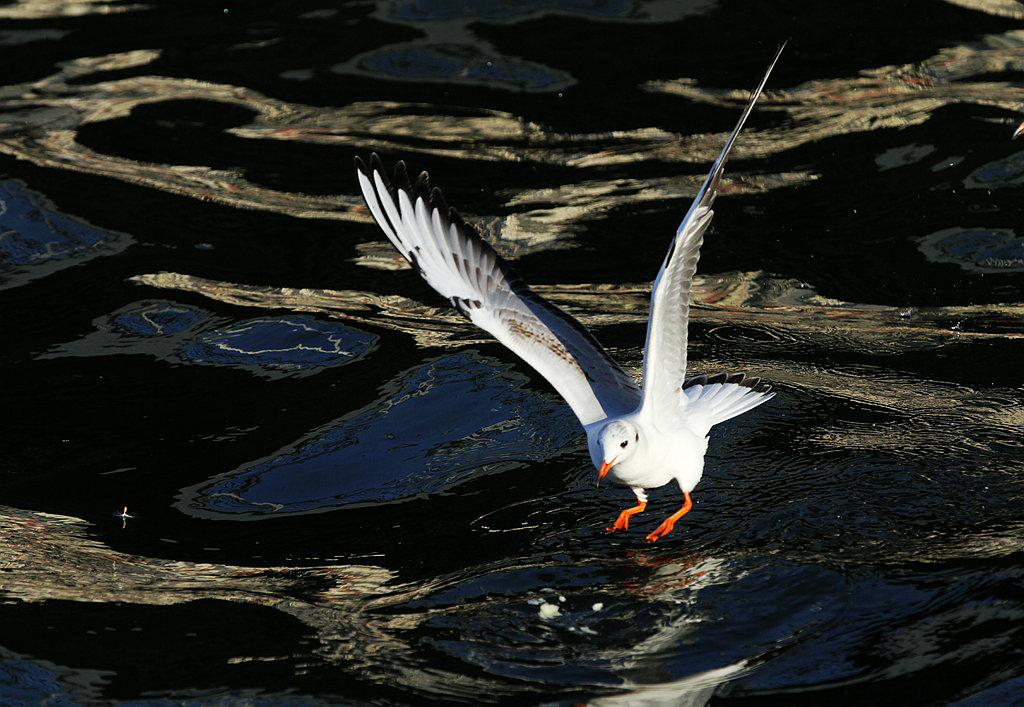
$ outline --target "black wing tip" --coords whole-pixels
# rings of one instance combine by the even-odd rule
[[[413,184],[408,175],[408,169],[404,160],[397,161],[392,172],[392,178],[388,179],[388,173],[378,153],[372,152],[369,158],[369,165],[358,154],[353,158],[356,169],[368,177],[377,172],[387,186],[395,186],[409,190],[413,190]],[[422,183],[429,184],[429,175],[423,171],[416,180],[416,186]]]
[[[380,173],[386,180],[386,172],[379,156],[376,152],[370,153],[368,165],[358,154],[354,158],[354,163],[357,170],[369,177],[375,172]]]
[[[763,383],[759,377],[749,378],[743,373],[735,373],[731,374],[722,372],[711,376],[705,375],[694,376],[684,381],[682,389],[686,389],[695,386],[700,386],[718,384],[729,384],[749,388],[755,392],[762,393],[770,392],[772,386],[767,383]]]
[[[355,156],[354,161],[356,169],[370,179],[374,173],[379,174],[384,184],[389,190],[400,189],[407,192],[410,197],[418,197],[423,199],[427,205],[440,211],[443,216],[448,216],[450,222],[464,225],[464,221],[455,209],[449,206],[440,189],[431,185],[429,173],[425,171],[420,172],[414,181],[410,178],[407,164],[402,159],[396,162],[392,171],[392,175],[389,180],[387,170],[378,154],[374,151],[370,156],[368,165],[359,155]]]
[[[404,160],[399,160],[395,163],[390,181],[386,177],[387,173],[386,168],[378,155],[375,151],[370,157],[372,170],[379,173],[387,186],[403,190],[411,196],[419,196],[429,203],[430,190],[430,181],[429,174],[423,170],[414,180],[410,177],[408,167]]]
[[[430,211],[437,211],[446,230],[454,226],[461,232],[463,237],[478,243],[482,249],[492,255],[508,280],[515,281],[521,279],[515,271],[473,227],[467,223],[457,209],[448,204],[441,189],[431,185],[428,171],[422,171],[414,181],[410,179],[407,166],[404,160],[400,160],[394,165],[393,176],[389,181],[385,167],[377,152],[372,152],[369,158],[369,167],[359,156],[355,157],[356,168],[373,181],[371,174],[378,174],[392,200],[397,200],[397,190],[404,191],[412,201],[422,200]],[[418,267],[412,258],[413,267]]]
[[[430,188],[429,198],[429,202],[433,204],[443,215],[450,215],[453,211],[457,215],[455,209],[449,206],[440,188],[436,187]]]
[[[354,158],[355,169],[372,182],[374,174],[378,174],[388,190],[392,189],[392,181],[388,178],[386,170],[380,158],[376,152],[371,152],[368,163],[357,154]]]
[[[407,166],[404,160],[400,160],[394,164],[392,183],[395,187],[400,188],[406,191],[411,191],[412,187],[411,181],[408,174]],[[383,171],[383,164],[381,168]]]

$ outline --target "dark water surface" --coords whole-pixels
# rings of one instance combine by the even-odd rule
[[[1011,0],[885,3],[658,1],[132,2],[0,2],[0,391],[0,704],[563,704],[625,705],[1024,704],[1024,144],[1008,139],[1024,115],[1024,7]],[[779,394],[767,405],[715,429],[693,511],[654,546],[642,538],[681,501],[667,486],[627,533],[603,530],[633,496],[625,489],[598,488],[579,426],[549,385],[508,352],[461,320],[391,250],[358,198],[351,158],[373,151],[430,172],[449,198],[542,292],[581,318],[632,372],[640,370],[648,288],[676,225],[778,43],[791,41],[733,154],[700,265],[692,334],[692,373],[743,370],[768,380]]]

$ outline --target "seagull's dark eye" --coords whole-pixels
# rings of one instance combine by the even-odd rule
[[[628,444],[628,440],[620,443],[620,447],[623,448],[625,448]]]
[[[637,432],[635,436],[635,441],[637,441],[638,443],[639,436]]]

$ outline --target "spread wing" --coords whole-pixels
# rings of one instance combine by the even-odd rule
[[[713,216],[711,208],[727,157],[738,135],[760,95],[785,45],[782,45],[774,57],[679,227],[654,284],[644,357],[643,407],[655,415],[670,414],[678,409],[687,366],[687,332],[691,287],[705,231]]]
[[[373,153],[368,167],[358,156],[355,161],[360,187],[369,209],[389,240],[430,285],[472,322],[493,335],[551,383],[584,425],[634,410],[640,402],[640,392],[635,382],[608,354],[581,323],[531,290],[515,270],[461,218],[457,211],[447,205],[440,190],[430,186],[426,171],[411,183],[404,162],[396,164],[393,183],[387,179],[380,159]]]

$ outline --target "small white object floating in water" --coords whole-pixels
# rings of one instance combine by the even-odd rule
[[[541,619],[550,619],[560,615],[560,609],[558,605],[545,602],[539,605],[539,615]]]

